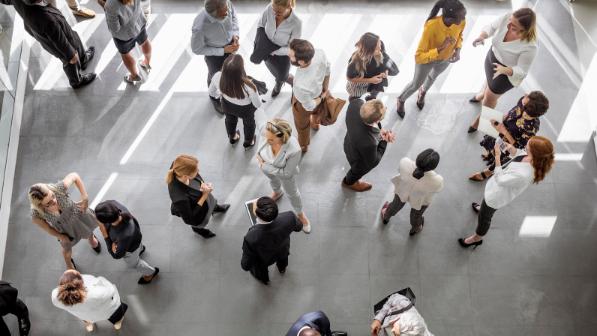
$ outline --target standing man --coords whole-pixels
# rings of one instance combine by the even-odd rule
[[[329,94],[328,90],[330,74],[330,65],[323,50],[319,49],[315,49],[309,41],[301,39],[294,39],[290,42],[288,54],[291,64],[297,67],[296,73],[293,82],[292,108],[299,142],[303,153],[307,152],[310,141],[310,127],[314,130],[318,130],[320,126],[320,120],[316,113],[322,102]]]
[[[353,99],[349,104],[346,115],[346,120],[347,132],[344,141],[344,151],[351,168],[350,168],[342,182],[342,185],[358,192],[368,191],[372,188],[371,184],[364,181],[360,180],[363,176],[377,166],[384,154],[388,142],[392,143],[395,139],[395,135],[392,131],[383,129],[380,122],[385,116],[386,108],[381,101],[377,99],[371,100],[365,103],[362,99]]]
[[[336,331],[332,332],[330,328],[330,321],[323,311],[316,311],[302,315],[293,325],[286,334],[286,336],[347,336],[347,333],[342,331]]]
[[[238,51],[239,47],[239,30],[238,19],[236,15],[235,10],[231,2],[227,0],[205,0],[204,7],[195,18],[192,29],[191,46],[192,52],[198,55],[203,55],[208,68],[208,75],[207,82],[209,87],[212,78],[215,73],[221,70],[223,64],[227,56]],[[215,99],[210,99],[218,112],[222,113],[222,109],[219,100]]]
[[[16,10],[23,19],[25,30],[40,43],[45,50],[62,61],[64,71],[72,88],[77,89],[90,83],[97,77],[94,73],[81,74],[81,70],[85,70],[94,55],[95,49],[93,46],[86,50],[85,49],[77,33],[71,28],[66,19],[58,9],[44,0],[0,0],[0,3],[14,6]]]
[[[29,318],[28,309],[24,302],[18,299],[18,290],[10,285],[8,282],[0,281],[0,335],[7,336],[11,335],[8,327],[2,317],[8,314],[13,314],[18,318],[19,332],[19,336],[25,336],[29,335],[31,324]]]
[[[288,258],[290,246],[290,234],[293,232],[300,232],[303,226],[294,213],[290,211],[278,214],[278,208],[276,203],[271,197],[260,197],[253,205],[253,211],[256,216],[257,224],[251,227],[244,238],[242,249],[243,253],[241,261],[241,266],[243,270],[248,271],[258,280],[266,285],[269,283],[268,266],[275,263],[280,273],[284,274],[288,264]]]

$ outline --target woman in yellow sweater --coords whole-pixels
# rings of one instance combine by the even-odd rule
[[[465,25],[466,10],[463,4],[458,0],[438,0],[434,6],[425,24],[423,34],[419,43],[415,56],[416,67],[413,80],[406,86],[398,98],[397,107],[397,112],[400,118],[404,118],[405,114],[404,103],[415,91],[419,90],[417,105],[420,110],[424,107],[424,100],[427,90],[431,87],[438,76],[448,67],[450,63],[454,63],[460,59],[460,51],[462,43],[462,35]],[[440,9],[442,10],[442,16],[437,16]]]

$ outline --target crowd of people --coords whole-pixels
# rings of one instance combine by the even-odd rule
[[[244,58],[238,52],[241,42],[237,12],[230,0],[205,0],[203,8],[193,22],[190,46],[195,54],[204,56],[208,71],[208,95],[215,111],[224,115],[224,126],[230,145],[235,146],[242,138],[245,151],[254,150],[258,166],[269,182],[271,195],[259,197],[249,207],[256,220],[243,239],[240,267],[265,285],[269,284],[268,267],[275,264],[282,275],[287,271],[291,232],[312,233],[312,227],[326,223],[311,223],[304,208],[297,178],[300,173],[301,158],[308,153],[311,132],[335,122],[347,101],[332,96],[329,89],[331,66],[324,51],[303,38],[301,16],[295,12],[295,0],[271,0],[259,18],[251,62],[264,63],[276,81],[270,96],[275,100],[285,83],[292,87],[291,106],[294,124],[279,117],[256,126],[255,112],[263,107],[261,96],[268,92],[264,84],[245,72]],[[115,200],[105,200],[91,210],[88,205],[88,195],[80,175],[71,172],[57,183],[35,183],[28,191],[32,221],[61,244],[66,269],[51,297],[53,304],[84,321],[86,330],[93,331],[95,321],[109,320],[119,330],[128,307],[121,300],[115,285],[103,277],[79,273],[71,248],[84,238],[98,255],[103,245],[93,231],[98,227],[109,254],[140,273],[138,284],[148,285],[159,275],[159,268],[141,258],[145,250],[139,221],[126,206]],[[499,137],[485,135],[480,145],[487,168],[472,175],[469,180],[479,182],[487,180],[482,201],[472,203],[472,210],[479,214],[475,233],[456,240],[463,248],[478,247],[486,236],[494,213],[509,204],[529,187],[542,181],[554,163],[554,147],[549,139],[538,135],[540,118],[549,108],[548,98],[541,91],[532,91],[519,99],[518,103],[499,120],[490,120]],[[389,109],[377,96],[400,71],[378,35],[368,31],[359,38],[346,67],[348,101],[345,118],[346,130],[343,147],[350,167],[341,186],[356,192],[366,192],[373,186],[362,178],[378,165],[395,141],[396,134],[380,125]],[[469,100],[494,109],[499,98],[523,82],[537,53],[536,15],[529,7],[502,15],[484,29],[472,45],[477,46],[490,38],[491,46],[485,60],[486,81],[482,90]],[[423,110],[426,94],[436,80],[451,64],[459,61],[467,12],[460,0],[438,0],[426,20],[416,53],[414,77],[397,98],[396,114],[403,119],[405,115],[405,101],[418,91],[416,106]],[[96,74],[82,72],[94,56],[95,48],[86,48],[51,0],[0,0],[3,4],[12,4],[24,20],[26,29],[50,53],[61,60],[72,87],[76,89],[92,82]],[[226,213],[231,205],[218,202],[212,184],[200,174],[198,157],[182,153],[176,157],[167,171],[165,180],[171,201],[171,215],[179,217],[196,233],[207,240],[217,236],[207,227],[212,216]],[[413,158],[403,157],[398,164],[398,174],[389,179],[394,186],[394,198],[381,205],[380,219],[385,226],[408,202],[410,206],[411,237],[421,232],[425,225],[424,213],[432,203],[433,196],[443,190],[444,178],[435,171],[440,165],[440,153],[429,147]],[[123,79],[132,86],[141,83],[150,74],[152,46],[146,31],[147,21],[139,0],[97,0],[106,12],[106,23],[128,73]],[[431,335],[424,320],[407,297],[397,293],[390,296],[371,324],[371,335]],[[346,332],[331,332],[329,319],[322,311],[304,314],[288,331],[287,336],[346,335]],[[2,313],[18,315],[21,335],[27,335],[30,327],[26,306],[18,299],[13,287],[10,300],[0,291]],[[88,16],[92,13],[73,0],[68,3],[75,14]],[[285,193],[294,211],[280,211],[277,202]],[[67,190],[75,184],[82,198],[74,201]],[[137,62],[130,51],[140,45],[144,57]],[[468,132],[477,132],[479,121],[476,117]],[[237,127],[239,118],[243,124],[242,136]],[[0,289],[9,288],[10,284],[0,283]]]

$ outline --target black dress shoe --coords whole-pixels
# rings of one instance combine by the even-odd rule
[[[74,89],[78,89],[89,84],[95,80],[96,78],[96,74],[94,73],[89,73],[85,74],[82,74],[79,83],[72,85],[73,90]]]
[[[473,133],[477,131],[477,128],[475,128],[471,126],[470,126],[467,132],[467,133],[471,134],[469,133]]]
[[[224,213],[230,208],[230,204],[217,204],[213,211],[214,212],[220,213]]]
[[[158,267],[155,267],[155,271],[154,272],[149,280],[146,280],[143,276],[139,278],[138,283],[138,284],[143,285],[151,283],[158,274],[160,270],[159,269]]]
[[[276,81],[276,83],[272,91],[271,96],[271,97],[275,97],[279,95],[281,91],[281,89],[284,83],[283,81]]]
[[[251,142],[250,143],[246,142],[243,143],[243,146],[245,150],[248,150],[254,146],[256,142],[256,136],[255,134]]]
[[[216,234],[209,230],[204,228],[193,228],[192,230],[196,233],[203,237],[203,238],[208,239],[212,238],[216,236]]]
[[[405,115],[405,107],[404,109],[405,102],[400,102],[402,101],[398,100],[397,109],[397,111],[396,111],[398,115],[401,119],[404,119]]]
[[[458,241],[461,247],[466,248],[473,246],[473,249],[475,249],[484,242],[482,240],[468,244],[466,243],[464,238],[459,238]]]
[[[81,62],[81,69],[84,70],[86,69],[89,63],[93,58],[95,53],[95,48],[94,46],[90,46],[85,52],[84,58]]]

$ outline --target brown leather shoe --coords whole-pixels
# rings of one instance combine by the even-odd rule
[[[362,192],[370,190],[372,187],[372,185],[370,183],[360,180],[355,183],[351,185],[346,184],[344,180],[342,181],[342,185],[353,190],[357,192]]]

